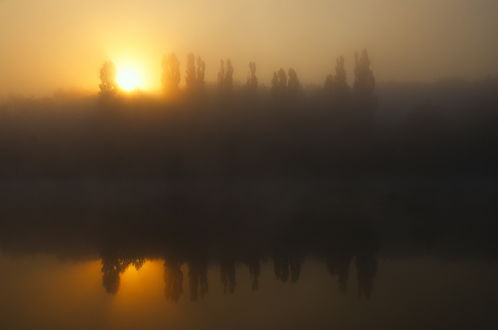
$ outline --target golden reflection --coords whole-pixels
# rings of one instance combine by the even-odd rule
[[[142,266],[138,268],[130,264],[120,276],[120,287],[118,293],[117,291],[116,300],[119,305],[135,305],[136,301],[152,299],[164,300],[163,289],[163,269],[161,261],[151,260],[147,260]]]

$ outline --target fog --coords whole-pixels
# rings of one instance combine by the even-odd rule
[[[215,81],[220,58],[231,58],[235,68],[235,81],[245,82],[248,61],[257,62],[261,82],[269,86],[272,73],[280,67],[295,67],[304,84],[322,83],[339,55],[346,56],[346,67],[351,73],[353,52],[367,47],[375,64],[374,68],[378,81],[430,81],[446,77],[481,78],[498,73],[498,46],[496,39],[498,5],[496,1],[488,0],[467,1],[463,0],[414,1],[378,0],[323,0],[301,1],[266,0],[166,1],[153,0],[139,1],[101,1],[91,0],[83,2],[56,0],[1,0],[0,6],[0,95],[48,95],[59,89],[73,89],[95,91],[98,85],[98,68],[105,59],[136,62],[147,80],[144,89],[155,90],[160,88],[160,62],[165,53],[175,51],[183,63],[188,51],[203,56],[207,64],[206,77],[208,81]]]
[[[496,326],[498,255],[498,175],[498,45],[496,41],[498,2],[491,0],[352,0],[201,0],[179,1],[149,0],[0,0],[0,329],[353,329],[490,329]]]

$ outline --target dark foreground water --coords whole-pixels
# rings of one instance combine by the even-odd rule
[[[0,329],[496,329],[498,325],[498,249],[494,182],[488,179],[456,180],[363,180],[336,182],[261,182],[152,184],[148,182],[109,183],[73,182],[4,183],[1,194],[5,204],[1,211],[0,254]]]

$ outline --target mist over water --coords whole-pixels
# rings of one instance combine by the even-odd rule
[[[298,328],[343,326],[348,329],[363,329],[364,323],[389,329],[450,326],[457,329],[494,326],[497,266],[495,184],[475,179],[458,182],[435,180],[346,180],[321,183],[278,181],[224,183],[159,184],[150,182],[128,182],[119,184],[75,183],[29,185],[32,195],[17,205],[3,208],[0,241],[2,272],[0,284],[3,293],[0,303],[3,307],[2,326],[29,328],[40,326],[56,329],[92,327],[96,329],[185,327],[194,329],[231,328],[243,322],[242,328],[286,328],[298,320]],[[8,196],[19,195],[22,188],[11,186]],[[453,310],[461,308],[462,312],[456,318]]]
[[[498,179],[498,92],[495,1],[296,0],[206,1],[66,1],[0,0],[0,167],[0,329],[317,329],[496,329],[498,258]]]
[[[1,328],[44,329],[132,329],[176,327],[188,329],[275,328],[319,329],[341,327],[348,329],[381,328],[386,329],[493,328],[498,287],[493,279],[497,276],[496,173],[496,78],[471,83],[455,80],[430,84],[376,84],[365,52],[358,58],[354,85],[345,84],[342,58],[337,59],[337,69],[320,88],[303,87],[295,70],[278,70],[270,88],[259,86],[254,64],[246,86],[234,86],[229,62],[223,62],[217,86],[203,83],[202,61],[193,57],[188,66],[187,85],[161,97],[139,92],[123,93],[114,83],[112,66],[103,65],[99,96],[58,95],[43,99],[15,98],[1,103],[0,148],[3,159],[0,165],[0,250]],[[173,69],[166,75],[169,86],[177,81]]]

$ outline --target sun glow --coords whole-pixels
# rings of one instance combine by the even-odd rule
[[[142,78],[139,71],[135,67],[129,66],[119,66],[118,64],[116,79],[117,83],[122,90],[129,92],[140,89],[144,89]]]

